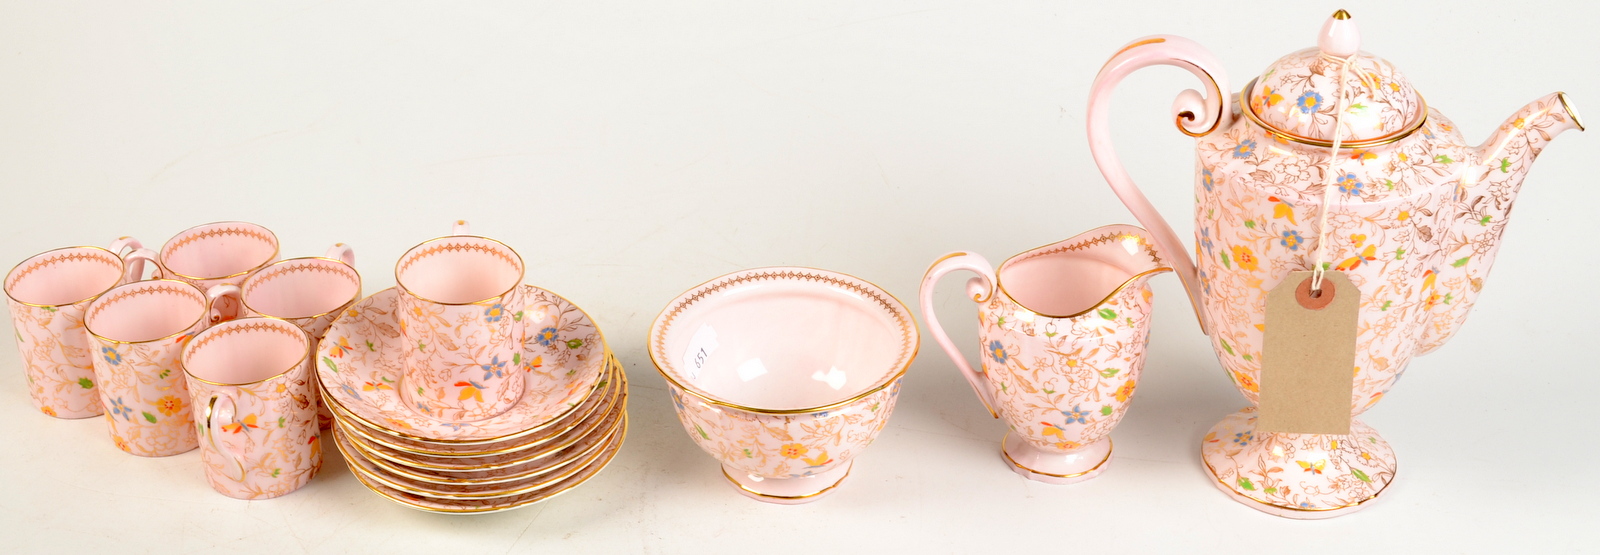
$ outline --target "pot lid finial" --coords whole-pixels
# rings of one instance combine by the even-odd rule
[[[1317,47],[1300,50],[1277,60],[1245,90],[1244,107],[1250,119],[1288,140],[1321,146],[1331,145],[1340,90],[1338,82],[1342,67],[1349,60],[1344,92],[1346,98],[1342,144],[1355,148],[1394,141],[1419,128],[1426,118],[1426,104],[1404,75],[1388,61],[1360,51],[1360,32],[1349,12],[1340,9],[1327,19],[1318,34]]]

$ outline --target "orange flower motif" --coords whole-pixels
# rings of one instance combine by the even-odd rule
[[[1253,378],[1245,374],[1238,372],[1233,372],[1232,374],[1235,381],[1241,388],[1251,392],[1259,392],[1259,385]]]
[[[1115,393],[1115,397],[1117,401],[1123,403],[1127,402],[1133,393],[1137,383],[1130,379],[1123,384]]]
[[[120,437],[113,436],[114,444],[121,450],[128,452],[132,452],[131,446],[128,445],[125,440]]]
[[[784,457],[790,459],[795,459],[803,456],[810,450],[805,446],[798,443],[790,443],[780,447],[779,453]]]
[[[1247,247],[1241,246],[1233,246],[1231,249],[1234,255],[1234,259],[1240,269],[1251,271],[1259,271],[1259,261],[1255,256],[1252,250]]]
[[[184,408],[184,402],[178,397],[169,395],[158,399],[156,403],[157,410],[164,415],[169,416],[173,416]]]
[[[48,406],[45,406],[40,409],[44,414],[54,417],[57,417],[57,413],[53,408]]]
[[[1082,447],[1082,444],[1077,442],[1067,441],[1059,442],[1053,444],[1058,448],[1064,450],[1074,450]]]

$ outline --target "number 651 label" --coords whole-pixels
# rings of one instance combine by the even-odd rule
[[[717,339],[717,333],[711,326],[703,324],[692,337],[683,355],[681,366],[691,380],[698,380],[701,371],[705,366],[709,358],[719,346]]]

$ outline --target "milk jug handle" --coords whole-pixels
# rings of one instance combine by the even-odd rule
[[[1201,307],[1201,288],[1194,263],[1185,245],[1127,174],[1112,146],[1108,119],[1111,94],[1123,78],[1137,70],[1154,65],[1169,65],[1185,69],[1201,80],[1206,87],[1205,95],[1191,89],[1183,91],[1173,103],[1173,113],[1178,130],[1197,139],[1231,124],[1231,112],[1225,73],[1213,55],[1193,41],[1172,35],[1157,35],[1137,40],[1123,47],[1104,65],[1094,81],[1088,105],[1087,124],[1090,150],[1099,169],[1119,198],[1153,237],[1155,243],[1183,282],[1204,333],[1209,333],[1210,323]]]
[[[933,264],[925,274],[920,287],[919,297],[922,313],[931,334],[963,374],[991,415],[998,418],[994,401],[984,375],[974,370],[940,325],[934,310],[933,293],[940,278],[953,271],[964,270],[976,273],[977,277],[971,278],[967,284],[967,295],[976,303],[986,302],[991,298],[995,290],[996,279],[994,271],[989,262],[979,255],[960,252],[954,252],[943,256]]]

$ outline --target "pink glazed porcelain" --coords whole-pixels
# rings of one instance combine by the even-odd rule
[[[219,324],[196,335],[183,349],[182,356],[192,406],[199,407],[196,420],[206,477],[215,491],[239,499],[266,499],[288,494],[307,484],[321,467],[322,453],[310,364],[311,338],[295,324],[271,318],[247,318]]]
[[[982,256],[962,252],[950,253],[933,264],[923,279],[919,304],[933,337],[958,366],[990,412],[1005,421],[1009,431],[1002,442],[1001,459],[1018,474],[1037,481],[1062,485],[1090,479],[1104,471],[1113,456],[1110,432],[1126,413],[1135,391],[1148,343],[1152,292],[1146,283],[1151,276],[1168,271],[1141,228],[1116,225],[1095,229],[1067,240],[1027,251],[1005,261],[997,273]],[[982,373],[975,372],[941,327],[934,312],[933,295],[938,279],[958,269],[978,274],[968,282],[967,293],[979,306]]]
[[[1110,143],[1107,104],[1116,85],[1133,71],[1156,64],[1186,68],[1206,86],[1204,94],[1192,90],[1181,93],[1172,110],[1180,131],[1197,139],[1194,222],[1196,265],[1184,256],[1171,261],[1185,285],[1227,376],[1252,405],[1258,400],[1266,294],[1291,272],[1318,267],[1345,273],[1361,292],[1351,409],[1354,416],[1377,404],[1415,357],[1440,347],[1462,325],[1493,263],[1518,190],[1535,158],[1558,133],[1583,126],[1563,93],[1550,94],[1522,108],[1480,145],[1470,147],[1454,124],[1429,105],[1394,64],[1359,50],[1359,34],[1350,15],[1342,10],[1325,22],[1315,46],[1282,57],[1234,97],[1220,63],[1200,45],[1177,36],[1157,35],[1129,43],[1104,65],[1094,84],[1088,112],[1090,146],[1100,171],[1166,254],[1188,251],[1123,169]],[[1206,470],[1230,497],[1255,509],[1290,518],[1328,518],[1367,507],[1394,479],[1397,460],[1385,439],[1356,419],[1348,436],[1258,433],[1253,407],[1228,416],[1205,436],[1201,450]]]
[[[328,327],[348,309],[361,299],[362,281],[354,266],[355,260],[353,250],[342,242],[329,248],[324,256],[296,258],[278,261],[250,274],[240,286],[224,285],[218,294],[232,296],[243,308],[242,316],[262,316],[291,322],[307,333],[314,345],[321,340]],[[333,423],[333,415],[320,402],[320,395],[313,395],[319,402],[318,418],[320,427],[326,429]]]
[[[653,362],[666,379],[681,423],[697,445],[721,462],[723,474],[741,494],[760,501],[783,504],[807,503],[832,492],[851,471],[852,459],[867,447],[885,426],[896,401],[901,379],[916,354],[920,339],[913,316],[898,300],[869,282],[826,270],[781,267],[748,270],[726,275],[697,286],[670,303],[651,325],[649,349]]]
[[[26,259],[10,271],[3,282],[12,318],[19,353],[22,358],[31,400],[37,409],[49,416],[72,419],[97,416],[104,413],[94,373],[92,344],[83,324],[85,311],[89,304],[116,285],[138,280],[147,264],[159,273],[154,252],[142,249],[133,251],[123,257],[100,247],[68,247],[45,252]]]
[[[260,225],[243,222],[218,222],[194,227],[179,233],[165,243],[160,250],[160,263],[171,278],[191,283],[204,292],[218,285],[239,285],[252,273],[277,260],[279,255],[279,243],[275,234]],[[239,316],[241,310],[236,299],[228,298],[217,301],[217,315]],[[124,238],[131,246],[139,247],[139,242],[130,238]]]
[[[520,256],[506,244],[485,237],[470,235],[466,221],[457,221],[453,235],[427,241],[406,252],[396,265],[399,325],[405,342],[404,371],[400,396],[408,403],[434,418],[449,422],[468,422],[489,419],[517,405],[524,392],[524,373],[518,371],[524,340],[521,287],[525,267]]]
[[[94,340],[91,347],[99,393],[113,442],[119,449],[138,456],[167,456],[186,452],[198,447],[188,394],[179,357],[185,343],[216,320],[210,297],[184,281],[161,279],[119,285],[89,304],[84,321],[85,328]]]

